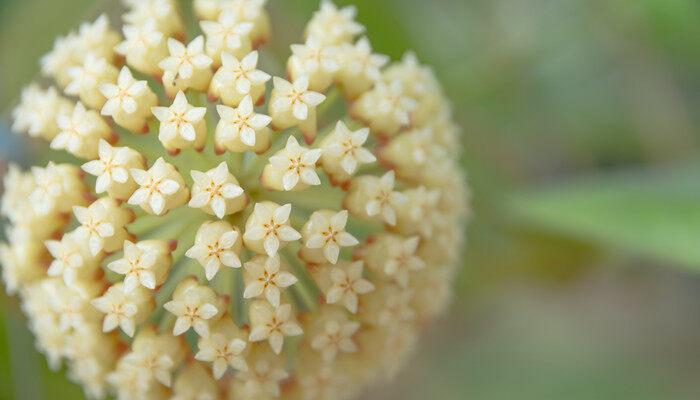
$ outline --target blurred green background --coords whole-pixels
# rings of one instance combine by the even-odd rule
[[[474,214],[452,311],[429,328],[414,358],[394,384],[373,390],[365,399],[468,399],[483,400],[538,399],[597,400],[700,399],[700,87],[700,2],[693,0],[343,0],[339,4],[355,4],[376,50],[397,58],[410,47],[433,66],[454,104],[456,116],[464,129],[464,161],[474,193]],[[39,56],[50,48],[53,38],[103,10],[116,8],[117,1],[61,0],[0,0],[0,110],[5,110],[0,136],[0,157],[22,161],[19,139],[9,134],[7,115],[22,86],[37,75]],[[36,354],[15,300],[0,296],[0,399],[82,398],[79,390],[60,374],[47,371],[44,358]],[[270,0],[279,46],[295,41],[318,2],[306,0]]]

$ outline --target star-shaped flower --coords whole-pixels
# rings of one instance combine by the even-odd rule
[[[206,45],[207,52],[216,62],[220,61],[220,56],[223,51],[230,51],[238,55],[246,54],[250,49],[251,45],[247,35],[250,33],[254,26],[251,22],[241,21],[234,13],[224,12],[220,14],[218,21],[201,21],[200,26],[207,38]]]
[[[349,74],[356,76],[363,76],[372,82],[376,82],[380,80],[381,76],[381,70],[390,60],[388,56],[381,54],[373,54],[371,45],[369,41],[366,37],[363,37],[352,47],[353,51],[352,56],[349,63],[346,67]]]
[[[200,361],[212,362],[212,371],[215,378],[220,379],[224,374],[229,366],[238,371],[245,371],[249,368],[242,354],[246,346],[246,342],[238,338],[228,339],[223,334],[215,333],[208,338],[200,340],[198,345],[199,349],[194,358]]]
[[[347,175],[353,175],[361,164],[366,164],[375,162],[376,158],[370,151],[363,147],[367,140],[370,132],[368,128],[363,128],[354,132],[350,131],[342,121],[338,121],[335,129],[331,135],[325,140],[322,146],[323,152],[321,160],[324,167],[328,167],[332,170],[337,163]]]
[[[217,110],[221,119],[217,127],[217,141],[224,142],[233,139],[238,139],[247,146],[252,147],[256,146],[256,134],[268,126],[271,121],[271,117],[263,114],[256,114],[254,110],[253,103],[251,97],[246,95],[236,109],[222,105],[217,105]]]
[[[140,187],[132,195],[127,202],[132,205],[139,205],[147,211],[151,211],[157,215],[161,215],[166,209],[166,204],[167,198],[176,194],[182,187],[180,183],[173,179],[168,178],[174,168],[165,162],[162,158],[158,158],[152,167],[147,171],[139,169],[131,169],[130,172],[134,180]]]
[[[143,157],[136,151],[127,147],[113,147],[106,141],[101,139],[98,146],[98,151],[99,159],[90,161],[82,165],[82,169],[89,174],[97,177],[95,185],[95,191],[97,194],[109,192],[110,196],[120,200],[125,200],[129,198],[137,186],[127,171],[131,168],[143,168],[145,165]]]
[[[271,257],[258,256],[244,265],[245,269],[244,278],[246,285],[243,297],[247,299],[258,297],[262,295],[275,307],[279,307],[281,290],[290,286],[297,282],[297,278],[292,274],[288,272],[279,270],[281,262],[278,255]]]
[[[165,309],[177,317],[173,331],[173,336],[178,336],[192,328],[202,337],[209,337],[209,327],[207,321],[217,315],[218,311],[217,307],[210,303],[203,302],[200,296],[191,291],[184,295],[183,300],[172,300],[164,304]]]
[[[256,342],[266,340],[268,341],[272,350],[277,354],[281,353],[285,336],[296,336],[300,335],[304,332],[299,325],[293,320],[292,309],[290,304],[282,304],[277,309],[265,301],[256,301],[250,308],[250,315],[252,328],[249,337],[250,342]]]
[[[235,375],[234,379],[243,384],[241,388],[241,393],[245,393],[248,396],[256,396],[264,398],[276,398],[280,397],[280,383],[289,378],[289,373],[285,370],[283,365],[278,365],[279,363],[270,359],[258,359],[247,371],[243,371]]]
[[[194,142],[197,138],[197,132],[195,126],[202,121],[206,113],[206,107],[193,107],[188,102],[184,92],[179,91],[170,107],[153,107],[152,112],[161,123],[159,133],[159,139],[165,143],[179,137],[188,142]]]
[[[376,184],[370,190],[369,200],[365,207],[365,211],[368,216],[375,216],[379,215],[384,222],[390,225],[396,225],[396,206],[406,201],[405,197],[400,192],[394,191],[395,177],[394,171],[392,170],[383,175]]]
[[[54,258],[47,271],[48,276],[62,276],[66,285],[70,287],[76,280],[82,270],[89,269],[94,262],[94,258],[91,257],[88,249],[84,242],[78,240],[75,234],[69,233],[63,236],[60,241],[54,240],[49,240],[44,243],[52,257]]]
[[[215,95],[220,96],[225,104],[232,105],[238,104],[235,100],[239,99],[243,96],[249,95],[257,101],[264,92],[264,84],[271,79],[270,75],[262,71],[257,69],[258,60],[259,56],[257,51],[252,51],[240,60],[233,55],[225,51],[221,55],[222,66],[217,70],[212,80],[212,87],[209,89],[214,89]],[[235,89],[235,94],[229,94],[225,92]]]
[[[286,204],[282,206],[278,206],[273,203],[256,203],[253,211],[246,224],[246,230],[244,234],[244,239],[247,247],[259,252],[264,252],[270,257],[275,256],[282,242],[296,241],[302,236],[294,229],[288,223],[291,210],[291,204]]]
[[[240,210],[240,207],[234,208],[233,200],[239,198],[243,195],[244,191],[237,183],[234,177],[229,172],[226,162],[221,162],[217,167],[206,172],[192,170],[191,175],[194,182],[192,193],[192,197],[188,205],[193,208],[202,208],[206,211],[212,211],[220,220],[226,215]]]
[[[309,77],[305,75],[301,76],[292,83],[278,77],[273,78],[275,98],[271,105],[271,109],[273,113],[283,113],[291,110],[293,116],[299,121],[304,121],[308,118],[310,108],[314,108],[324,101],[326,97],[322,94],[315,92],[309,90]]]
[[[358,308],[358,302],[359,296],[370,292],[375,289],[374,285],[370,282],[362,277],[363,265],[363,261],[358,261],[349,264],[343,268],[337,267],[332,269],[330,275],[332,282],[332,286],[327,290],[325,295],[327,303],[331,304],[342,303],[347,310],[352,313],[356,313]]]
[[[137,288],[130,292],[126,292],[123,284],[119,283],[110,287],[104,295],[93,300],[92,305],[105,315],[103,322],[103,332],[110,332],[118,327],[131,338],[134,335],[136,324],[141,322],[147,315],[147,303],[151,300],[151,296],[145,289]],[[139,311],[141,311],[141,318],[137,319]]]
[[[95,158],[98,154],[98,144],[100,139],[109,138],[111,131],[107,123],[95,112],[91,110],[87,110],[81,102],[78,102],[71,113],[64,112],[57,116],[56,120],[60,131],[51,142],[51,149],[63,149],[80,158],[89,159]]]
[[[118,274],[125,275],[124,282],[124,290],[128,293],[135,289],[139,284],[149,289],[155,289],[157,278],[154,269],[158,260],[158,255],[154,250],[145,249],[140,245],[127,240],[124,243],[124,257],[108,264],[107,268]]]
[[[401,241],[396,241],[394,245],[389,247],[389,254],[384,267],[384,271],[387,276],[393,277],[402,288],[406,288],[408,285],[410,272],[425,268],[426,264],[422,259],[415,255],[420,241],[420,237],[414,236]]]
[[[131,219],[131,215],[127,210],[121,209],[116,201],[110,198],[106,197],[92,203],[89,207],[73,206],[73,212],[77,220],[80,224],[75,231],[79,238],[86,241],[89,249],[92,255],[97,256],[101,251],[111,252],[121,248],[122,242],[128,235],[125,226]]]
[[[355,21],[356,12],[356,8],[352,6],[345,7],[340,9],[329,0],[322,0],[320,10],[316,12],[307,27],[306,32],[307,37],[313,36],[327,43],[338,44],[352,40],[353,37],[363,32],[365,27]]]
[[[185,254],[187,257],[195,259],[205,268],[205,275],[208,280],[212,280],[222,265],[233,268],[241,268],[241,262],[237,253],[240,252],[240,237],[238,232],[232,229],[230,223],[223,221],[218,222],[205,222],[199,229],[196,236],[194,246],[187,250]]]
[[[321,249],[326,260],[332,264],[337,263],[341,247],[356,246],[359,242],[355,237],[344,230],[347,223],[348,214],[347,210],[343,210],[335,214],[331,212],[315,212],[311,215],[309,220],[302,230],[305,241],[305,246],[310,249]]]
[[[350,353],[355,353],[358,349],[352,338],[360,327],[360,323],[351,321],[331,319],[323,324],[323,331],[311,339],[311,347],[321,353],[324,361],[329,362],[334,361],[339,352]]]
[[[101,111],[101,115],[111,116],[119,112],[124,112],[128,114],[132,114],[136,113],[139,107],[137,100],[143,95],[149,91],[148,85],[146,81],[136,81],[128,67],[124,66],[120,72],[116,84],[108,83],[101,84],[99,88],[101,92],[107,99]]]
[[[195,70],[209,68],[213,61],[210,57],[204,54],[204,37],[200,35],[193,40],[186,46],[178,40],[169,37],[167,43],[170,56],[162,60],[159,65],[164,72],[174,79],[189,79],[193,77]]]
[[[270,188],[276,188],[277,184],[277,177],[281,175],[281,186],[286,192],[295,189],[300,182],[304,185],[320,185],[321,181],[315,170],[316,165],[322,153],[322,149],[310,149],[300,146],[298,142],[294,136],[290,136],[285,147],[269,159],[269,163],[263,172],[263,184]]]

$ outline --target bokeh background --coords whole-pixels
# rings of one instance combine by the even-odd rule
[[[474,193],[474,217],[470,225],[463,269],[455,283],[456,295],[450,312],[430,327],[410,364],[394,384],[373,390],[365,399],[464,399],[671,400],[700,399],[700,72],[700,3],[694,0],[337,0],[337,4],[355,4],[376,50],[397,59],[406,49],[414,48],[422,60],[433,65],[454,104],[457,118],[463,127],[464,159]],[[38,74],[38,57],[50,48],[53,38],[103,10],[117,10],[118,1],[68,0],[0,0],[0,158],[25,163],[34,148],[8,132],[8,116],[22,86]],[[80,390],[65,379],[63,372],[51,373],[35,350],[17,304],[0,292],[0,399],[80,399]],[[295,41],[318,2],[314,0],[270,0],[279,46]]]

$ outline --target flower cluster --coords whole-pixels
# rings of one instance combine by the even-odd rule
[[[423,326],[446,308],[462,245],[463,227],[468,211],[468,193],[458,162],[458,131],[445,96],[431,69],[420,64],[411,52],[398,63],[374,52],[352,7],[340,8],[325,0],[309,22],[299,43],[290,45],[284,79],[263,45],[270,39],[272,25],[263,0],[193,0],[194,25],[174,0],[123,0],[127,10],[119,31],[103,16],[56,40],[52,50],[41,60],[42,72],[55,86],[28,85],[15,111],[13,129],[47,141],[53,150],[70,153],[72,162],[53,163],[23,171],[13,165],[6,174],[0,212],[9,221],[8,242],[0,245],[2,276],[7,292],[19,295],[39,348],[54,369],[66,364],[72,378],[94,399],[114,395],[120,399],[269,399],[314,400],[355,398],[365,386],[388,379],[405,363]]]

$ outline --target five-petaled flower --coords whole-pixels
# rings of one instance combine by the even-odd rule
[[[222,265],[227,267],[236,268],[242,267],[239,256],[241,249],[240,233],[233,229],[229,223],[224,221],[217,222],[205,222],[199,229],[196,236],[194,245],[186,251],[185,255],[190,258],[196,259],[205,269],[205,275],[208,280],[212,280]]]
[[[256,301],[250,306],[251,331],[248,339],[252,342],[267,340],[272,350],[277,354],[281,353],[285,336],[296,336],[300,335],[304,332],[299,325],[293,320],[293,315],[291,305],[287,304],[283,304],[276,308],[266,301]]]
[[[257,256],[250,261],[245,263],[244,279],[246,284],[243,297],[247,299],[263,296],[275,307],[279,307],[280,301],[281,290],[290,286],[297,282],[297,278],[292,274],[280,269],[281,264],[280,257],[277,255],[273,257]]]
[[[316,165],[322,153],[321,149],[310,149],[300,146],[298,142],[294,136],[289,136],[285,148],[281,150],[269,158],[269,164],[263,169],[262,182],[267,189],[288,191],[293,190],[301,190],[310,185],[320,185],[321,181],[315,169]]]
[[[304,238],[306,248],[322,252],[323,258],[332,264],[337,263],[341,247],[355,246],[360,242],[345,230],[348,218],[348,214],[347,210],[343,210],[337,213],[329,210],[315,211],[301,230]],[[319,258],[314,252],[306,252],[301,255],[307,255],[310,262],[320,262],[325,260]]]
[[[229,172],[226,162],[221,162],[217,167],[206,172],[192,170],[191,175],[194,182],[192,193],[192,197],[189,202],[189,206],[193,208],[200,208],[209,213],[213,213],[217,217],[221,219],[226,215],[234,213],[241,210],[246,204],[246,200],[243,196],[244,191],[238,184],[235,178]]]
[[[187,188],[184,185],[182,178],[172,165],[165,162],[163,158],[159,158],[149,170],[133,169],[130,170],[131,175],[140,188],[135,191],[127,202],[132,205],[139,205],[144,211],[159,215],[181,204],[189,196]]]
[[[170,107],[152,107],[152,112],[161,123],[158,136],[165,148],[172,152],[176,152],[180,149],[188,147],[193,147],[196,149],[201,149],[206,139],[206,123],[204,119],[206,112],[206,107],[194,107],[189,104],[184,92],[179,91]]]
[[[280,247],[287,242],[299,240],[301,236],[296,230],[289,225],[289,219],[291,211],[291,204],[287,204],[280,206],[274,203],[268,202],[256,203],[253,212],[246,222],[246,229],[243,237],[247,248],[262,254],[266,254],[270,257],[275,256]]]
[[[212,362],[212,371],[215,378],[220,379],[224,374],[229,366],[238,371],[245,371],[249,368],[242,354],[246,346],[246,342],[238,338],[229,339],[221,333],[214,333],[208,338],[204,338],[200,340],[198,345],[199,349],[195,356],[195,359],[207,362]]]
[[[370,292],[375,289],[374,285],[368,280],[363,278],[363,261],[358,261],[333,268],[330,272],[330,277],[332,284],[325,293],[326,302],[330,304],[341,303],[350,313],[356,313],[358,308],[359,296]]]

